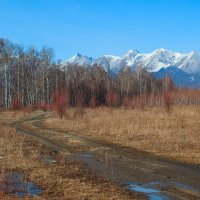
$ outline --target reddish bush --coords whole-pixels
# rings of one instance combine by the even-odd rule
[[[20,110],[21,106],[21,104],[18,98],[15,98],[12,103],[12,109],[15,110]]]
[[[21,107],[21,103],[19,94],[17,94],[13,100],[12,103],[12,109],[15,110],[19,110]]]
[[[120,105],[120,98],[118,94],[114,93],[110,92],[112,93],[108,93],[106,96],[106,102],[109,107],[116,107]]]
[[[56,111],[60,119],[62,119],[64,114],[65,114],[67,106],[69,105],[69,93],[68,91],[60,90],[58,92],[57,90],[54,94],[54,99],[53,97],[54,101],[53,106],[55,111]]]

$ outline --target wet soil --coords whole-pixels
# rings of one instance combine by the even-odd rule
[[[50,148],[54,152],[62,152],[66,154],[66,159],[81,161],[82,162],[97,173],[103,175],[130,190],[146,194],[147,198],[152,200],[169,199],[179,199],[177,200],[186,199],[200,199],[200,165],[188,164],[173,160],[169,160],[149,153],[126,147],[120,145],[97,140],[83,136],[77,133],[68,133],[58,129],[51,129],[45,126],[43,122],[53,114],[51,113],[45,113],[37,112],[23,119],[16,121],[8,121],[7,125],[16,128],[19,133],[33,137]]]
[[[42,194],[42,191],[35,183],[26,181],[24,178],[24,174],[23,174],[19,172],[7,172],[2,176],[0,176],[0,180],[3,180],[1,181],[0,182],[0,187],[3,192],[3,193],[11,195],[16,195],[20,197],[31,196],[38,196]]]

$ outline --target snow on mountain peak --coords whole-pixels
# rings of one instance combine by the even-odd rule
[[[140,64],[144,68],[149,72],[153,72],[157,77],[161,78],[167,74],[170,75],[177,85],[182,86],[196,87],[200,87],[200,53],[193,51],[189,53],[185,53],[173,52],[163,48],[161,48],[149,53],[141,53],[136,50],[130,50],[126,52],[123,56],[116,56],[107,54],[101,57],[96,59],[84,56],[79,53],[74,56],[62,65],[63,69],[70,65],[75,65],[87,67],[97,64],[101,66],[108,72],[113,74],[118,74],[122,68],[127,67],[134,69]]]
[[[151,53],[157,53],[166,52],[170,52],[168,50],[163,48],[158,48],[160,49],[157,49]]]
[[[128,50],[125,54],[124,56],[133,55],[137,55],[139,52],[136,50]]]
[[[198,55],[200,54],[196,51],[193,51],[188,54],[192,55]]]
[[[185,54],[181,55],[179,59],[178,60],[177,65],[176,63],[177,67],[178,67],[186,72],[191,74],[200,73],[200,54],[198,52],[194,51],[190,52],[189,54]]]
[[[127,59],[131,59],[135,57],[137,57],[135,56],[139,54],[140,53],[136,50],[130,50],[128,51],[124,54],[123,58]]]
[[[74,65],[79,65],[88,67],[89,66],[93,63],[94,60],[91,56],[90,58],[86,56],[84,56],[79,53],[78,53],[75,55],[64,64],[65,65],[73,64]]]
[[[141,63],[144,67],[144,68],[150,72],[156,72],[160,70],[162,68],[166,68],[172,66],[174,66],[188,73],[192,74],[196,73],[200,73],[200,55],[199,53],[195,51],[185,54],[184,54],[177,52],[173,52],[163,48],[161,48],[152,52],[143,54],[138,52],[137,50],[130,50],[125,53],[122,57],[118,56],[110,55],[107,54],[101,57],[96,59],[87,57],[80,54],[79,53],[74,56],[65,63],[65,65],[72,64],[80,65],[85,66],[90,66],[94,64],[95,63],[100,65],[107,71],[111,71],[115,73],[118,73],[121,69],[122,67],[127,66],[133,68],[138,64],[136,63]]]

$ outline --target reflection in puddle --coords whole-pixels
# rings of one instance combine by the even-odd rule
[[[185,192],[191,193],[199,198],[200,194],[199,191],[188,185],[186,185],[182,183],[176,182],[172,180],[163,182],[156,181],[148,183],[141,184],[136,182],[132,182],[132,179],[130,183],[125,185],[125,188],[132,191],[137,192],[143,193],[147,196],[149,200],[166,200],[177,199],[176,196],[172,196],[174,195],[167,191],[175,188],[178,192],[184,189],[184,193]],[[73,155],[69,158],[78,161],[83,161],[90,168],[94,170],[98,174],[105,176],[114,180],[120,185],[124,185],[124,183],[128,183],[129,180],[130,182],[130,177],[123,177],[122,182],[119,176],[124,174],[123,173],[113,166],[112,162],[111,161],[107,162],[105,158],[98,159],[94,152],[85,152],[85,153]]]
[[[143,193],[148,196],[149,200],[166,200],[171,199],[162,193],[162,192],[158,189],[163,187],[170,188],[174,188],[183,190],[187,190],[190,192],[191,192],[197,196],[199,196],[199,191],[190,186],[177,182],[172,182],[174,181],[166,183],[154,182],[143,184],[134,183],[130,183],[126,185],[126,188],[132,191],[139,192]]]
[[[37,185],[32,182],[25,181],[22,173],[12,172],[7,172],[5,175],[0,177],[1,182],[0,183],[0,188],[1,188],[3,193],[8,194],[16,195],[21,197],[28,196],[37,196],[41,195],[42,192]]]
[[[128,188],[128,189],[133,190],[138,192],[142,192],[148,194],[154,193],[158,193],[159,191],[155,189],[147,188],[145,188],[141,186],[133,184],[130,184]]]
[[[136,183],[130,182],[132,183],[127,184],[126,187],[128,189],[132,191],[139,192],[144,194],[148,196],[149,200],[166,200],[170,199],[168,198],[164,195],[161,192],[156,186],[160,186],[162,185],[158,182],[152,182],[148,184],[143,184],[143,185]],[[105,168],[104,164],[101,160],[97,160],[95,156],[93,154],[89,153],[86,153],[84,154],[73,156],[74,159],[80,161],[84,161],[90,168],[95,169],[102,174],[104,173]]]
[[[148,199],[151,200],[167,200],[168,198],[162,194],[161,194],[160,190],[156,189],[153,188],[154,183],[146,184],[129,183],[129,184],[125,187],[129,190],[137,192],[143,193],[148,196]],[[157,182],[156,185],[158,184]]]

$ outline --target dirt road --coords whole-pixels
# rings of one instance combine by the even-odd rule
[[[21,119],[12,121],[8,119],[7,124],[8,126],[15,127],[20,134],[25,134],[35,138],[40,142],[46,145],[54,151],[59,151],[66,152],[66,159],[72,159],[82,161],[90,168],[94,170],[98,173],[106,176],[110,179],[115,180],[118,184],[122,185],[128,189],[146,194],[148,198],[153,200],[172,199],[200,199],[200,165],[185,164],[180,162],[169,160],[144,152],[114,144],[108,143],[105,141],[99,141],[89,138],[87,138],[77,133],[67,133],[57,129],[50,129],[44,125],[43,121],[48,118],[51,117],[52,113],[47,113],[37,112]]]

